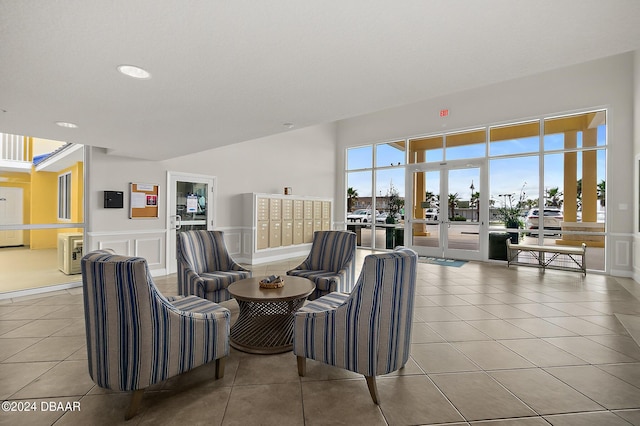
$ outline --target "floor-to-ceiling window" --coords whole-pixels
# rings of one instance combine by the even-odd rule
[[[403,244],[404,235],[405,191],[405,177],[406,145],[405,141],[396,141],[347,149],[347,157],[346,178],[347,186],[347,210],[346,214],[347,228],[357,233],[359,246],[382,249],[389,248]]]
[[[405,243],[430,254],[460,255],[472,259],[485,256],[489,233],[507,231],[521,242],[550,245],[574,245],[587,244],[587,264],[589,269],[605,271],[606,209],[606,176],[607,118],[605,109],[494,125],[477,129],[422,136],[392,143],[363,146],[347,150],[347,184],[348,210],[364,209],[367,226],[361,226],[369,232],[366,245],[381,248],[382,244],[375,244],[375,216],[393,187],[401,188],[404,201],[404,185],[400,186],[398,174],[407,166],[406,181],[409,189],[404,210],[408,225]],[[352,214],[353,221],[365,221]]]

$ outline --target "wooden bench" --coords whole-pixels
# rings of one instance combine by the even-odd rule
[[[512,264],[516,265],[531,266],[539,267],[543,269],[550,268],[550,269],[573,270],[579,271],[586,275],[586,264],[585,260],[586,244],[582,243],[581,247],[552,246],[548,246],[528,244],[511,244],[510,238],[506,240],[507,248],[507,255],[508,267]],[[520,253],[529,253],[534,260],[538,263],[526,262],[519,260]],[[564,257],[565,263],[557,262],[560,256]]]

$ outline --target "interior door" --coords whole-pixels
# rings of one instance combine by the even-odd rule
[[[0,224],[5,225],[23,225],[23,189],[15,187],[0,187]],[[23,230],[0,230],[0,247],[19,246],[23,245]]]
[[[483,184],[486,180],[483,163],[472,163],[466,162],[450,162],[431,165],[417,165],[407,169],[407,179],[411,201],[411,215],[407,230],[410,236],[410,245],[415,251],[424,256],[470,260],[480,260],[484,258],[483,243],[486,233],[485,214],[481,208],[484,198],[488,199],[488,195],[483,192]]]
[[[167,273],[177,273],[176,252],[176,241],[178,233],[190,230],[209,230],[215,227],[214,213],[215,203],[215,177],[204,175],[172,172],[168,172],[168,197],[169,201],[167,223]]]

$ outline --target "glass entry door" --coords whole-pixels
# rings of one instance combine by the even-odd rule
[[[432,257],[471,260],[482,260],[484,255],[482,251],[486,222],[481,206],[487,194],[483,194],[482,184],[485,180],[483,163],[453,162],[434,165],[417,165],[407,170],[407,180],[410,187],[411,205],[410,212],[411,216],[407,231],[410,236],[410,246],[421,255]]]
[[[167,273],[173,273],[177,271],[176,254],[176,241],[178,233],[191,230],[204,230],[213,229],[214,225],[213,212],[214,187],[215,183],[214,177],[208,176],[168,172],[169,202],[167,224]]]

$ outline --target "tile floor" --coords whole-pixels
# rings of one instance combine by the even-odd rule
[[[299,378],[293,353],[266,356],[246,354],[232,349],[223,379],[215,382],[212,364],[154,386],[145,393],[138,415],[126,424],[289,425],[412,425],[416,424],[487,425],[640,425],[640,349],[632,336],[640,331],[640,285],[631,280],[591,274],[585,277],[573,272],[551,271],[544,273],[532,268],[507,268],[503,265],[470,262],[459,268],[419,264],[418,282],[411,358],[403,370],[378,378],[381,405],[373,405],[363,377],[309,360],[305,378]],[[0,301],[0,400],[35,402],[36,412],[0,412],[0,425],[120,425],[130,395],[101,389],[93,384],[87,372],[81,288],[60,292]],[[283,272],[299,262],[294,260],[253,267],[255,276]],[[175,275],[155,279],[160,289],[167,295],[176,294]],[[60,411],[47,408],[78,402],[80,411]],[[358,251],[360,263],[367,251]],[[233,301],[225,302],[238,312]]]

